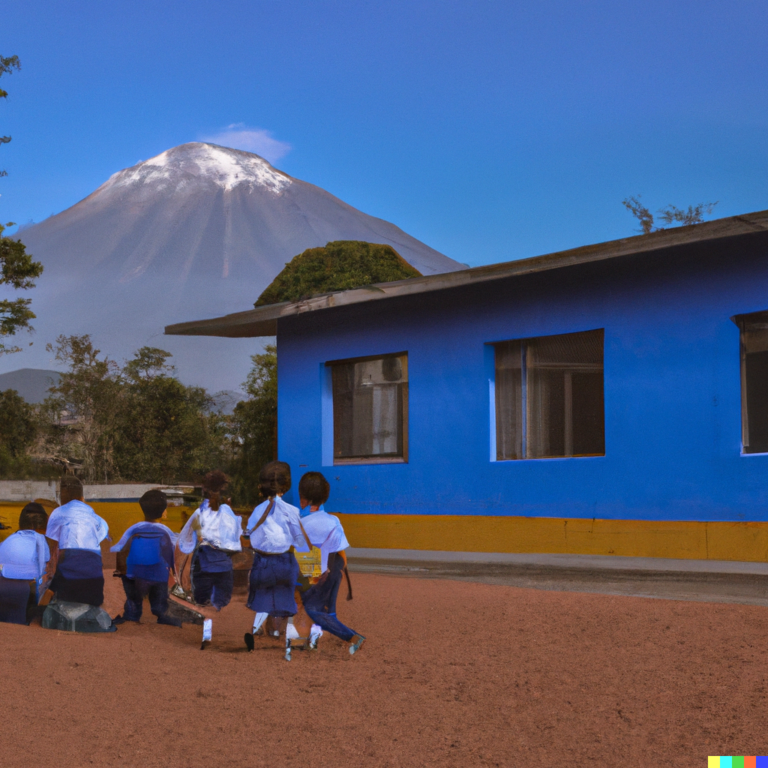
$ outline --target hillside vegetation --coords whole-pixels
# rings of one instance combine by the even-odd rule
[[[287,301],[295,301],[330,292],[348,290],[376,283],[395,281],[420,276],[420,272],[405,261],[391,246],[358,241],[333,241],[322,247],[308,249],[291,260],[255,302],[255,307]]]

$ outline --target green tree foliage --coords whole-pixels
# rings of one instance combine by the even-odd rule
[[[0,477],[11,479],[29,474],[30,464],[27,454],[35,440],[37,433],[37,421],[34,407],[30,405],[14,390],[0,391]]]
[[[16,55],[9,57],[4,57],[0,56],[0,77],[4,74],[12,74],[14,70],[18,71],[20,68],[20,60]],[[0,136],[0,145],[5,144],[11,141],[11,136]],[[8,94],[4,89],[0,88],[0,98],[7,98]],[[3,170],[0,170],[0,176],[4,176],[8,173]]]
[[[22,290],[34,287],[34,280],[42,274],[43,268],[39,262],[33,261],[32,256],[26,253],[25,247],[21,241],[2,235],[6,227],[13,226],[13,221],[0,226],[0,286],[7,285],[16,290]],[[9,346],[3,343],[3,339],[10,337],[22,329],[31,329],[30,322],[35,316],[30,308],[31,300],[23,298],[15,299],[0,299],[0,354],[19,351],[19,346]],[[0,76],[21,68],[18,56],[4,57],[0,56]],[[0,145],[10,142],[11,136],[0,136]],[[8,97],[6,90],[0,89],[0,99]],[[0,176],[7,175],[6,171],[0,169]]]
[[[231,469],[233,494],[238,504],[253,505],[261,498],[258,489],[258,476],[261,465],[277,458],[277,353],[275,345],[267,345],[263,353],[251,356],[253,366],[244,385],[250,398],[237,404],[233,418],[233,432],[237,448]]]
[[[54,345],[48,344],[46,349],[54,354],[56,360],[68,369],[50,390],[51,394],[46,400],[43,407],[46,421],[51,425],[47,442],[48,451],[60,459],[82,462],[85,480],[89,482],[108,482],[114,474],[113,454],[114,426],[120,398],[119,368],[115,362],[100,356],[100,351],[93,346],[89,335],[62,337],[58,337]]]
[[[222,419],[211,411],[211,399],[203,388],[185,386],[175,378],[173,368],[166,363],[171,353],[155,348],[143,347],[121,368],[114,362],[101,356],[88,336],[58,337],[56,345],[49,345],[57,360],[68,368],[54,387],[43,408],[49,427],[46,445],[47,453],[57,459],[82,463],[82,475],[87,482],[122,482],[170,483],[194,480],[223,461],[226,436]]]
[[[138,482],[170,483],[197,478],[221,464],[224,429],[221,417],[211,411],[211,399],[203,388],[185,386],[173,376],[173,370],[166,362],[171,355],[163,350],[144,347],[124,366],[120,406],[115,423],[114,463],[117,475]]]
[[[701,203],[695,206],[690,206],[686,209],[681,209],[669,204],[657,212],[659,218],[665,225],[690,225],[702,223],[707,215],[711,215],[712,211],[719,201],[712,203]],[[654,231],[659,231],[665,228],[656,226],[654,216],[647,207],[640,202],[640,195],[625,198],[622,203],[638,221],[640,225],[640,232],[648,234]]]
[[[421,276],[420,272],[405,261],[391,246],[357,241],[333,241],[322,247],[309,249],[293,258],[266,289],[255,303],[255,307],[287,301],[295,301],[326,293],[357,288],[377,283],[394,281]]]

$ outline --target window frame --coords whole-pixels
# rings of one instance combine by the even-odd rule
[[[409,397],[410,369],[407,350],[397,352],[367,355],[326,361],[323,365],[329,381],[330,399],[330,418],[328,426],[330,431],[330,454],[333,466],[357,465],[396,464],[408,464],[409,444]],[[350,365],[387,359],[388,358],[405,358],[406,372],[407,378],[400,390],[401,403],[399,408],[402,451],[400,455],[376,455],[353,457],[336,457],[336,424],[335,407],[333,395],[333,366]]]
[[[491,462],[505,462],[604,458],[607,454],[606,435],[605,391],[605,327],[582,330],[543,334],[521,338],[505,339],[486,343],[486,347],[491,349],[488,359],[488,367],[493,380],[489,392],[490,398]],[[582,367],[599,369],[602,373],[603,435],[603,451],[599,453],[587,453],[537,456],[529,455],[528,434],[531,424],[531,399],[527,345],[542,339],[597,332],[602,333],[602,364],[584,363]],[[520,420],[521,426],[520,455],[515,457],[500,457],[498,445],[499,441],[499,421],[500,413],[499,402],[497,356],[499,346],[519,343],[521,356],[520,367]],[[571,393],[570,408],[564,402],[564,414],[571,414],[571,428],[564,427],[572,445],[574,437],[573,408],[573,400]],[[564,443],[568,445],[568,438],[564,436]]]
[[[739,355],[740,377],[740,413],[741,419],[740,456],[763,456],[768,455],[768,446],[765,450],[753,451],[748,450],[750,441],[750,432],[748,398],[747,381],[747,354],[745,335],[751,324],[758,323],[766,326],[763,330],[768,330],[768,310],[760,310],[736,315],[730,318],[739,329]]]

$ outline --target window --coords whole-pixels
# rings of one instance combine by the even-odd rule
[[[744,453],[768,453],[768,311],[734,317],[741,330],[741,371],[742,415],[742,440]]]
[[[329,363],[332,376],[333,422],[333,451],[334,463],[357,462],[407,461],[408,376],[407,353],[379,357]]]
[[[585,332],[495,343],[495,386],[496,460],[605,455],[604,420],[603,351],[603,329]]]

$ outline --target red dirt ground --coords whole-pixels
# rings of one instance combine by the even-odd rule
[[[768,612],[764,608],[545,591],[450,581],[356,574],[354,601],[339,603],[340,618],[369,637],[360,653],[350,658],[345,644],[325,636],[317,653],[296,651],[288,664],[277,641],[257,638],[257,651],[247,655],[241,637],[253,618],[240,596],[214,620],[214,646],[200,652],[200,626],[166,627],[146,614],[141,625],[122,625],[114,635],[80,635],[2,624],[0,766],[206,767],[287,766],[703,766],[708,754],[767,754]],[[120,609],[120,582],[109,577],[107,607],[113,615]]]

